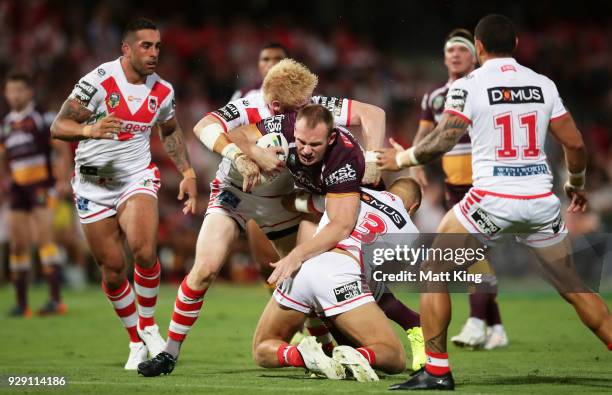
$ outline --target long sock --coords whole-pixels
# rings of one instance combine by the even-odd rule
[[[182,282],[178,290],[171,322],[169,327],[167,343],[165,351],[171,354],[176,358],[179,354],[182,343],[197,319],[201,310],[203,303],[203,299],[207,289],[201,290],[193,290],[187,284],[187,277],[185,277]]]
[[[49,289],[50,300],[59,303],[61,302],[61,297],[60,293],[61,285],[61,264],[59,250],[56,244],[52,242],[41,245],[38,251],[40,260],[48,283]]]
[[[102,281],[102,287],[106,296],[110,302],[123,325],[126,329],[132,342],[142,342],[138,335],[136,327],[138,319],[138,315],[136,309],[135,296],[129,282],[126,278],[124,282],[117,290],[109,290],[106,285]]]
[[[370,365],[370,366],[374,366],[376,362],[376,356],[375,352],[371,349],[366,347],[361,347],[356,349],[359,352],[364,356]]]
[[[285,343],[281,344],[277,350],[277,357],[280,365],[282,366],[305,367],[304,361],[296,346],[292,346]]]
[[[470,313],[470,317],[478,318],[485,321],[487,316],[487,308],[490,302],[491,294],[480,292],[474,292],[469,295]]]
[[[27,254],[20,255],[12,254],[11,253],[9,263],[14,285],[17,305],[24,310],[28,308],[27,294],[29,275],[31,264],[30,256]]]
[[[501,325],[502,322],[498,303],[496,299],[497,295],[497,291],[495,294],[492,294],[487,306],[486,321],[488,326]]]
[[[387,317],[401,326],[405,330],[415,327],[420,327],[420,318],[419,314],[407,307],[390,292],[385,292],[378,302],[379,307],[383,310]]]
[[[440,376],[450,372],[450,367],[448,357],[448,353],[435,353],[430,351],[426,349],[427,361],[425,367],[427,372],[433,375]]]
[[[160,265],[158,260],[153,267],[145,269],[140,266],[136,263],[134,266],[134,286],[136,293],[138,305],[138,313],[139,321],[138,325],[142,329],[148,326],[156,325],[154,316],[157,298],[159,290],[160,280]]]
[[[306,321],[305,325],[310,335],[316,337],[318,343],[320,343],[324,352],[328,355],[330,355],[334,347],[334,340],[329,330],[325,324],[318,318],[314,317],[309,317]]]

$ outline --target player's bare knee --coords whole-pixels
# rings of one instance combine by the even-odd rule
[[[114,270],[102,270],[102,280],[107,288],[112,291],[118,289],[124,284],[126,277],[125,273],[121,270],[118,271]]]
[[[140,266],[144,268],[149,268],[156,264],[157,256],[155,246],[151,243],[146,243],[138,246],[132,249],[132,255],[135,262]]]
[[[199,286],[197,287],[205,286],[209,286],[214,280],[218,274],[221,265],[216,265],[211,262],[205,261],[196,261],[188,276],[188,280],[191,284]]]

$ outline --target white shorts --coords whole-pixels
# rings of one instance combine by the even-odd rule
[[[215,213],[219,213],[230,217],[234,219],[242,229],[246,229],[246,222],[251,219],[255,220],[262,230],[272,240],[278,239],[292,233],[297,232],[297,228],[302,218],[302,214],[291,212],[285,209],[281,203],[282,195],[266,197],[246,193],[232,185],[223,184],[216,179],[210,184],[211,188],[210,198],[206,214]]]
[[[131,196],[138,194],[147,194],[157,199],[157,193],[161,185],[160,173],[156,165],[152,163],[149,167],[137,173],[131,175],[118,177],[104,177],[97,175],[81,174],[79,168],[77,168],[71,182],[74,194],[75,203],[80,220],[82,224],[92,223],[116,215],[118,207]]]
[[[364,275],[363,269],[356,260],[346,255],[330,251],[305,261],[295,277],[289,281],[290,285],[284,283],[274,291],[273,297],[281,305],[306,314],[314,313],[330,317],[349,311],[369,302],[375,302]]]
[[[518,242],[537,248],[547,247],[558,243],[566,237],[567,229],[560,213],[561,202],[552,192],[536,195],[511,195],[485,191],[472,187],[462,200],[453,207],[454,212],[460,222],[470,233],[477,234],[480,241],[489,244],[493,244],[500,238],[503,233],[514,233]]]

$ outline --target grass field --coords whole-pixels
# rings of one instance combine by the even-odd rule
[[[2,318],[0,328],[0,375],[67,375],[69,385],[65,388],[9,389],[4,382],[0,386],[0,393],[18,393],[41,392],[82,394],[150,394],[239,393],[245,395],[253,393],[384,393],[389,384],[406,380],[407,374],[384,378],[378,383],[337,382],[309,378],[300,370],[291,368],[271,370],[260,369],[252,362],[250,353],[251,335],[268,297],[267,292],[260,286],[242,287],[216,284],[207,295],[202,314],[184,345],[179,363],[172,375],[147,379],[122,369],[128,353],[126,334],[99,288],[91,288],[84,291],[65,291],[65,297],[70,309],[68,316],[22,320]],[[488,352],[474,352],[451,347],[449,351],[458,391],[468,393],[612,393],[612,356],[589,331],[582,327],[569,306],[553,295],[526,296],[509,294],[500,296],[503,317],[511,342],[510,348]],[[164,286],[161,291],[157,317],[165,335],[176,290],[174,286]],[[465,295],[454,295],[455,305],[451,334],[458,331],[466,316],[467,303]],[[0,307],[4,315],[13,301],[12,288],[5,286],[0,289]],[[46,296],[43,287],[31,290],[32,307],[41,306]],[[416,295],[398,295],[414,307],[417,302]]]

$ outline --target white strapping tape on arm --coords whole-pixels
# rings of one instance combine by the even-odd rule
[[[214,151],[214,147],[216,142],[220,135],[224,133],[223,127],[219,123],[215,122],[208,125],[201,129],[200,129],[198,137],[205,146],[212,151]]]

